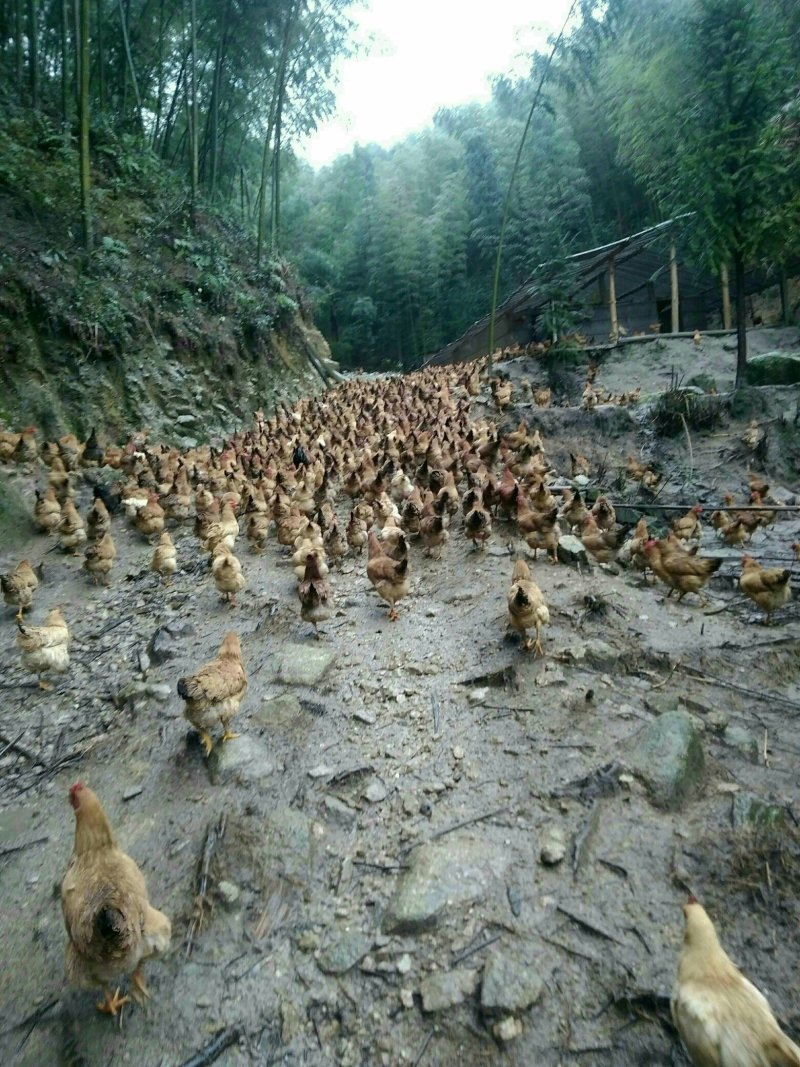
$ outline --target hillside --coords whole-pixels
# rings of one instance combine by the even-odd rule
[[[324,379],[314,365],[330,358],[329,348],[306,314],[301,295],[286,264],[274,258],[257,270],[254,242],[231,213],[199,207],[193,218],[184,182],[132,137],[114,135],[103,127],[92,136],[92,180],[97,229],[96,249],[87,256],[79,246],[78,154],[46,117],[28,110],[3,107],[8,118],[0,132],[0,423],[13,427],[33,422],[49,437],[70,430],[84,435],[93,425],[118,435],[135,425],[146,425],[168,439],[204,439],[232,428],[244,411],[259,407],[270,411],[280,398],[288,400],[320,388]]]

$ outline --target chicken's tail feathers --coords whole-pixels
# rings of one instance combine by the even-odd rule
[[[189,678],[183,677],[178,680],[177,685],[177,691],[179,696],[184,700],[190,700],[191,698],[187,683],[189,682]]]

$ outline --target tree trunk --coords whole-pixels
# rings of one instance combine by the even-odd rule
[[[105,111],[106,100],[105,83],[105,61],[104,42],[102,28],[102,0],[96,0],[95,13],[97,44],[98,99],[98,105],[101,112]]]
[[[16,84],[19,101],[22,102],[23,98],[23,42],[22,9],[22,0],[15,0],[14,21]]]
[[[198,162],[199,158],[198,149],[198,111],[196,65],[197,40],[196,29],[196,0],[191,0],[190,11],[191,37],[191,54],[190,83],[191,97],[190,101],[191,115],[190,119],[191,141],[191,193],[192,211],[194,211],[198,190],[199,173]]]
[[[272,190],[271,234],[270,239],[272,253],[277,252],[279,240],[280,212],[280,159],[282,114],[285,79],[281,84],[276,115],[275,132],[275,143],[272,160],[273,175]]]
[[[70,130],[69,81],[68,27],[69,15],[68,0],[62,0],[61,7],[61,97],[62,125],[65,137],[68,141]]]
[[[123,41],[129,71],[137,109],[137,119],[140,132],[143,132],[143,126],[142,107],[129,39],[126,10],[123,6],[123,0],[119,0],[119,9]]]
[[[90,73],[89,54],[90,14],[90,0],[79,0],[80,24],[80,35],[78,44],[80,60],[80,95],[79,99],[80,143],[80,175],[82,220],[84,244],[87,250],[91,249],[93,241],[93,230],[91,204],[89,138],[90,120],[89,78]]]
[[[729,277],[727,264],[723,263],[720,268],[721,284],[722,310],[722,324],[724,329],[731,329],[731,317],[730,296]]]
[[[37,5],[36,0],[28,0],[28,26],[27,30],[28,36],[28,56],[30,91],[31,105],[34,109],[38,109],[39,105],[38,19]]]
[[[737,364],[735,384],[735,390],[743,387],[746,383],[747,351],[746,316],[745,277],[744,261],[741,252],[737,251],[734,255],[734,266],[736,297],[737,356]]]
[[[164,86],[164,57],[163,53],[164,31],[164,0],[160,0],[159,8],[158,48],[157,55],[157,95],[155,120],[151,144],[152,150],[156,151],[160,132],[162,111],[162,105]]]

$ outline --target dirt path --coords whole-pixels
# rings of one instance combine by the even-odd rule
[[[116,1064],[179,1067],[229,1026],[242,1034],[216,1061],[220,1064],[463,1065],[498,1062],[498,1023],[508,1065],[668,1065],[675,1039],[663,1023],[682,931],[681,907],[689,885],[717,920],[723,941],[796,1035],[800,1027],[796,901],[800,671],[797,615],[790,606],[771,629],[755,625],[747,607],[706,615],[694,602],[674,603],[630,573],[537,562],[533,570],[552,612],[541,661],[505,637],[505,597],[519,541],[499,522],[485,553],[475,553],[456,524],[440,563],[411,548],[412,590],[393,625],[367,582],[364,559],[348,559],[331,578],[338,610],[318,641],[301,621],[289,561],[274,540],[261,558],[237,544],[249,586],[234,610],[221,604],[192,532],[176,531],[181,572],[166,590],[146,570],[151,550],[122,520],[114,520],[118,555],[110,590],[91,587],[75,561],[37,537],[25,550],[47,568],[33,618],[60,602],[74,634],[72,668],[50,694],[33,689],[17,665],[13,615],[2,618],[3,707],[0,748],[0,932],[6,964],[0,975],[0,1059],[5,1064]],[[148,1011],[126,1010],[121,1030],[93,1010],[94,995],[66,989],[63,976],[64,931],[56,891],[71,851],[73,822],[66,789],[80,778],[100,794],[120,841],[145,871],[152,902],[173,917],[173,951],[147,968],[153,999]],[[250,687],[235,726],[242,735],[207,765],[175,691],[176,680],[213,655],[229,627],[240,632]],[[697,733],[706,764],[692,793],[673,810],[655,805],[635,764],[642,732],[680,704]],[[713,470],[720,442],[696,439],[697,486],[669,486],[661,499],[742,491],[743,463]],[[207,831],[225,815],[224,833],[213,856],[203,920],[187,957],[186,932],[196,908],[196,875]],[[591,424],[558,446],[620,463],[637,438],[599,440]],[[778,830],[732,829],[750,793],[777,807]],[[790,517],[755,539],[755,556],[784,558],[800,524]],[[732,558],[711,585],[712,608],[734,598]],[[607,603],[606,613],[587,613],[588,595]],[[158,629],[162,660],[147,646]],[[718,551],[710,530],[701,550]]]

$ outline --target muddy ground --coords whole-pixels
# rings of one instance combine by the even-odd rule
[[[118,556],[110,589],[91,587],[76,560],[60,555],[43,536],[0,557],[3,571],[24,553],[47,568],[31,618],[60,602],[73,632],[72,668],[51,693],[39,692],[18,667],[12,610],[2,617],[3,710],[0,719],[0,942],[0,1062],[23,1065],[128,1063],[156,1067],[213,1062],[191,1058],[221,1034],[219,1064],[457,1065],[665,1065],[683,1062],[666,1010],[682,931],[681,905],[689,888],[706,904],[729,951],[768,995],[786,1029],[799,1035],[797,761],[800,750],[800,624],[795,604],[782,610],[768,629],[735,590],[738,553],[722,551],[709,528],[701,551],[727,556],[703,610],[692,597],[677,605],[633,573],[538,561],[533,569],[551,610],[544,659],[534,659],[506,634],[505,595],[520,541],[499,521],[485,553],[472,551],[456,520],[441,563],[411,548],[412,590],[393,625],[367,582],[364,559],[349,558],[331,578],[338,610],[318,641],[301,621],[288,558],[274,540],[261,558],[237,544],[249,585],[235,609],[221,603],[191,530],[175,531],[181,571],[166,589],[146,569],[152,549],[119,518],[114,521]],[[57,890],[72,848],[73,821],[66,790],[81,779],[100,794],[119,839],[147,876],[151,901],[173,918],[173,951],[145,968],[153,996],[147,1011],[127,1007],[120,1027],[94,1010],[95,995],[64,987],[64,933]],[[581,451],[602,471],[613,500],[638,498],[616,475],[628,452],[646,450],[668,474],[657,502],[716,503],[727,490],[745,501],[747,454],[737,439],[753,408],[772,428],[764,469],[780,498],[791,501],[798,482],[791,423],[797,412],[797,389],[754,391],[745,412],[691,438],[655,439],[637,413],[536,412],[561,471],[569,451]],[[213,655],[229,627],[240,632],[250,687],[235,725],[242,734],[207,765],[175,691],[176,680]],[[705,760],[673,810],[656,805],[637,755],[643,731],[679,705],[698,735]],[[751,546],[754,556],[788,567],[800,521],[789,511]],[[203,901],[198,898],[198,872],[209,833],[218,832]],[[21,473],[16,482],[31,497],[36,478]],[[604,602],[606,611],[588,612],[585,597]],[[515,372],[537,378],[536,366],[518,365]]]

